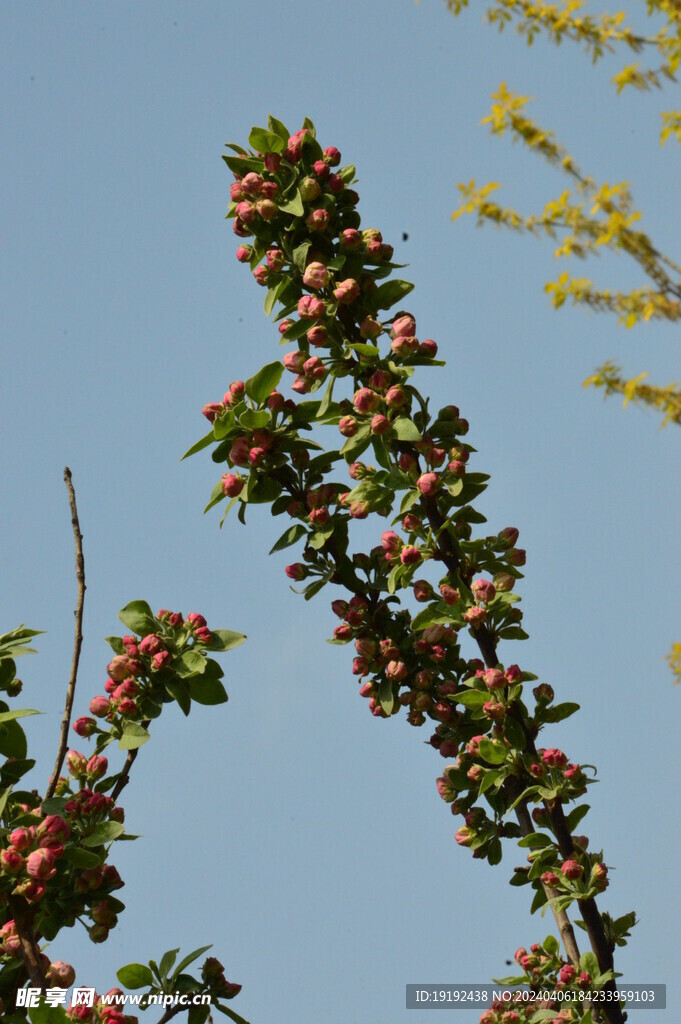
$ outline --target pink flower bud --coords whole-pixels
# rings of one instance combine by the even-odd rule
[[[398,408],[404,405],[408,400],[407,395],[404,389],[401,385],[393,385],[387,392],[385,397],[386,405],[390,408]]]
[[[154,671],[158,671],[162,669],[170,662],[171,658],[170,652],[166,651],[161,651],[152,658],[152,668]],[[119,705],[119,712],[121,710],[122,705]]]
[[[95,719],[83,716],[79,718],[74,722],[72,727],[77,734],[82,737],[87,737],[91,735],[95,732],[97,727]]]
[[[349,228],[342,231],[340,235],[340,243],[343,249],[350,251],[354,251],[361,247],[363,240],[360,232],[353,228]]]
[[[475,838],[475,830],[467,826],[462,826],[455,834],[455,839],[458,845],[466,847],[471,845],[471,844]]]
[[[0,851],[0,867],[3,873],[12,876],[19,875],[23,871],[25,864],[25,859],[17,850],[10,847]]]
[[[308,576],[309,571],[305,565],[301,563],[295,563],[285,567],[285,572],[289,579],[296,581],[302,581]]]
[[[374,412],[380,403],[380,396],[375,392],[368,388],[360,388],[355,394],[353,400],[353,404],[359,413],[367,413]]]
[[[318,198],[322,190],[318,180],[311,177],[306,177],[301,182],[299,187],[301,198],[306,202]]]
[[[163,644],[159,637],[153,634],[149,634],[142,639],[139,646],[141,653],[150,656],[152,656],[159,652],[163,648]]]
[[[229,452],[229,459],[232,464],[238,466],[244,466],[248,465],[248,458],[251,446],[249,438],[243,434],[234,439]]]
[[[444,601],[449,607],[457,604],[460,598],[459,591],[447,583],[444,583],[439,586],[440,593]]]
[[[370,424],[372,433],[380,436],[391,430],[391,424],[389,419],[382,414],[377,413],[373,416]]]
[[[488,701],[483,704],[483,710],[487,717],[496,722],[503,721],[506,713],[506,710],[503,704],[497,701]]]
[[[328,337],[326,329],[322,325],[317,325],[308,330],[306,336],[309,344],[315,347],[321,347],[327,344]]]
[[[340,282],[333,292],[334,296],[339,303],[347,305],[353,302],[358,298],[360,291],[360,287],[357,281],[351,278],[349,278]]]
[[[463,619],[471,626],[475,629],[479,628],[484,623],[487,616],[486,609],[474,606],[466,610],[463,614]]]
[[[96,780],[103,777],[106,773],[108,768],[108,762],[107,758],[99,755],[95,755],[87,762],[87,769],[88,781]]]
[[[238,180],[230,185],[230,197],[231,201],[235,202],[239,202],[245,196],[241,189],[241,185]]]
[[[264,221],[270,221],[275,218],[278,213],[278,208],[272,200],[267,198],[263,198],[257,202],[256,207],[257,212]]]
[[[400,559],[403,565],[411,565],[416,564],[421,561],[421,552],[416,546],[405,546],[400,553]]]
[[[236,251],[236,257],[239,262],[244,263],[249,263],[253,256],[253,247],[249,245],[247,246],[239,246]]]
[[[385,669],[386,678],[395,681],[400,681],[406,678],[407,674],[407,670],[405,665],[402,661],[396,660],[390,660]]]
[[[310,295],[303,295],[299,301],[297,307],[298,316],[302,319],[321,319],[326,313],[326,305],[322,300]]]
[[[487,669],[484,673],[484,680],[486,687],[490,690],[500,689],[507,685],[507,681],[503,672],[497,669]]]
[[[418,354],[430,358],[434,358],[437,356],[438,346],[436,342],[432,339],[426,339],[419,345]]]
[[[56,872],[54,854],[48,849],[41,848],[28,855],[26,863],[26,872],[29,877],[38,880],[46,880],[52,877]]]
[[[119,655],[114,657],[107,667],[107,671],[110,677],[117,683],[121,682],[130,674],[131,662],[127,656],[123,655]]]
[[[472,586],[473,593],[476,600],[486,604],[493,600],[496,592],[493,584],[489,581],[480,578],[473,581]]]
[[[75,779],[85,775],[87,771],[87,758],[80,752],[73,750],[69,750],[65,758],[67,770]]]
[[[560,879],[554,872],[550,871],[545,871],[540,877],[542,884],[549,886],[554,888],[560,885]]]
[[[59,960],[51,963],[46,973],[46,978],[49,985],[58,988],[66,989],[72,986],[75,980],[76,976],[75,970],[71,965]]]
[[[336,166],[340,163],[341,155],[339,151],[336,147],[331,146],[324,149],[324,156],[330,166]]]
[[[561,981],[565,984],[570,984],[574,979],[576,975],[576,969],[570,964],[562,965],[559,975]]]
[[[241,219],[237,217],[233,222],[233,232],[239,237],[248,237],[253,233],[244,223]]]
[[[318,209],[309,213],[306,219],[306,224],[310,230],[322,232],[326,230],[329,224],[330,216],[326,210],[322,209]]]
[[[242,192],[247,195],[258,195],[262,191],[263,179],[259,174],[252,172],[248,172],[243,178],[240,184]]]
[[[402,549],[402,541],[398,534],[391,530],[383,532],[381,539],[381,544],[386,554],[395,555]]]
[[[391,345],[391,349],[395,354],[401,358],[407,358],[417,353],[419,348],[419,343],[417,337],[400,335],[392,340]]]
[[[440,482],[439,477],[434,473],[425,473],[420,476],[417,481],[417,487],[424,496],[429,497],[435,494],[439,490]]]
[[[526,552],[524,549],[512,548],[506,552],[505,557],[508,563],[514,566],[523,566],[526,562]]]
[[[245,480],[233,474],[223,474],[222,478],[223,492],[226,496],[231,498],[236,497],[242,492]]]
[[[320,358],[316,356],[313,356],[304,361],[302,370],[304,375],[314,380],[323,380],[327,373],[326,367],[322,363]]]
[[[561,867],[561,872],[568,880],[577,880],[582,876],[584,869],[582,865],[577,861],[573,859],[567,859]]]
[[[90,702],[88,711],[97,718],[105,718],[110,709],[110,702],[104,695],[94,697]]]
[[[306,268],[303,275],[303,282],[305,286],[316,290],[327,287],[329,283],[331,275],[326,266],[320,262],[312,262]]]
[[[285,257],[283,252],[278,248],[274,247],[267,250],[266,253],[267,267],[273,272],[277,273],[281,271],[285,263]]]
[[[359,426],[358,421],[352,416],[343,416],[339,422],[339,430],[342,435],[346,437],[351,437],[356,434]]]
[[[413,591],[416,602],[423,603],[430,601],[434,595],[433,589],[430,583],[424,580],[417,580],[413,585]]]
[[[544,751],[542,755],[542,759],[547,766],[558,768],[563,768],[567,763],[567,756],[560,750],[556,748],[551,748]]]
[[[393,322],[390,333],[391,338],[394,339],[400,336],[414,336],[416,332],[416,325],[414,317],[410,314],[406,314]]]

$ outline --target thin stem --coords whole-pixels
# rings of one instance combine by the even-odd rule
[[[61,724],[60,741],[55,765],[46,793],[46,799],[52,797],[55,791],[68,746],[68,734],[77,679],[78,668],[83,638],[82,630],[86,584],[82,542],[83,538],[80,529],[75,493],[70,470],[67,466],[64,470],[64,479],[68,494],[75,545],[75,563],[77,583],[77,603],[75,611],[75,634],[70,677],[66,693],[65,706]]]
[[[129,781],[129,774],[138,754],[139,748],[129,750],[122,770],[119,775],[116,783],[111,793],[111,799],[115,802],[122,791]],[[151,720],[144,720],[141,724],[144,729],[148,729]]]

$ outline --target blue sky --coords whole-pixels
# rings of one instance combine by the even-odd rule
[[[282,527],[260,509],[245,528],[201,513],[217,475],[210,458],[178,459],[205,430],[200,407],[274,357],[277,335],[262,313],[262,295],[234,259],[234,236],[224,218],[230,179],[219,156],[226,140],[241,141],[272,112],[294,129],[310,115],[321,139],[357,166],[363,225],[379,227],[416,287],[410,305],[424,334],[437,339],[447,370],[422,372],[421,382],[437,405],[455,401],[469,420],[479,468],[493,475],[482,505],[493,528],[516,524],[529,557],[522,595],[530,641],[507,653],[584,709],[545,739],[600,769],[586,830],[616,870],[601,905],[617,915],[636,907],[641,922],[617,963],[629,982],[668,982],[668,1006],[678,1001],[675,906],[679,825],[675,807],[681,693],[672,688],[663,655],[681,634],[678,613],[678,431],[581,388],[583,378],[608,357],[662,382],[678,378],[678,343],[671,328],[653,325],[630,333],[591,313],[550,310],[541,286],[555,271],[551,246],[450,220],[460,180],[503,181],[507,201],[534,210],[564,188],[558,174],[478,125],[499,82],[537,98],[531,114],[566,143],[585,171],[602,181],[629,180],[655,243],[675,256],[678,149],[658,147],[658,112],[679,104],[669,95],[616,95],[607,80],[618,64],[592,65],[572,47],[526,46],[481,24],[482,3],[456,21],[439,1],[313,3],[121,2],[3,4],[0,43],[5,96],[0,243],[3,334],[0,414],[3,491],[1,631],[22,622],[45,630],[39,656],[21,662],[27,704],[46,712],[27,726],[44,778],[50,770],[70,658],[76,580],[62,467],[71,466],[80,508],[87,571],[86,635],[77,701],[82,710],[106,679],[104,636],[117,630],[116,611],[130,600],[205,614],[210,624],[245,631],[250,641],[223,659],[231,702],[216,711],[197,708],[187,723],[171,708],[140,757],[125,797],[128,827],[145,838],[115,853],[129,907],[105,947],[94,947],[82,930],[63,933],[49,952],[76,964],[79,982],[109,988],[119,965],[210,942],[243,992],[233,1006],[250,1021],[418,1023],[424,1013],[403,1009],[406,982],[479,982],[506,973],[504,960],[551,930],[549,919],[530,918],[525,893],[506,884],[517,854],[510,847],[495,871],[456,847],[454,821],[434,789],[443,762],[403,720],[375,721],[357,697],[348,652],[324,643],[334,624],[325,593],[309,607],[289,592],[282,555],[266,556]],[[610,257],[583,271],[606,285],[639,284],[634,268]]]

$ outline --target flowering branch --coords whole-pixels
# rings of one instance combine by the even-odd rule
[[[321,149],[310,121],[293,135],[273,117],[266,128],[253,128],[248,151],[234,144],[225,159],[234,176],[228,215],[240,240],[237,258],[267,290],[265,312],[278,311],[280,343],[295,345],[281,360],[266,365],[247,381],[234,380],[222,399],[202,409],[212,428],[186,455],[214,445],[213,460],[229,467],[214,488],[206,510],[227,499],[225,515],[236,506],[243,523],[250,504],[268,504],[274,516],[286,513],[292,521],[271,551],[302,544],[302,559],[285,567],[288,578],[302,584],[306,601],[328,584],[344,587],[348,595],[331,603],[339,619],[331,643],[355,645],[354,671],[373,716],[386,719],[405,709],[410,725],[436,724],[430,742],[443,756],[456,758],[437,782],[440,794],[465,821],[455,841],[495,865],[502,859],[502,839],[513,838],[529,851],[530,870],[514,873],[513,884],[529,884],[534,891],[533,911],[548,904],[557,920],[569,962],[560,961],[556,939],[517,952],[518,964],[535,980],[552,971],[556,987],[613,989],[612,948],[624,941],[625,925],[600,914],[594,898],[609,885],[602,852],[587,852],[588,839],[572,834],[589,807],[563,808],[584,794],[591,781],[584,766],[570,763],[561,749],[535,747],[540,729],[574,714],[578,704],[554,704],[553,690],[546,682],[534,687],[534,709],[524,704],[523,687],[536,676],[499,660],[498,643],[526,638],[514,588],[526,559],[513,526],[491,536],[473,537],[473,528],[486,520],[473,505],[489,478],[467,465],[474,450],[464,439],[469,427],[454,404],[434,413],[412,381],[417,366],[439,366],[436,341],[417,339],[415,316],[401,309],[381,320],[381,312],[401,303],[413,286],[404,280],[391,280],[393,251],[375,228],[361,231],[352,165],[341,167],[336,148]],[[373,516],[395,518],[369,552],[349,552],[350,523]],[[575,903],[582,912],[593,953],[580,954],[566,910]],[[317,440],[327,427],[337,427],[343,447],[326,449]],[[461,638],[469,632],[483,659],[463,656]],[[601,1011],[610,1024],[625,1020],[620,1005],[611,1003]],[[287,370],[298,402],[276,389]],[[337,464],[346,465],[352,483],[331,477]],[[370,447],[379,468],[358,460]],[[347,377],[348,397],[339,398],[336,384]],[[445,574],[434,580],[414,577],[420,570]],[[412,609],[400,599],[412,597],[423,610]]]

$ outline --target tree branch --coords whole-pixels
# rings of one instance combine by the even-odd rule
[[[82,628],[86,585],[82,542],[83,538],[80,528],[74,488],[73,489],[71,470],[67,466],[64,470],[64,479],[68,494],[75,545],[75,560],[77,584],[77,603],[75,611],[75,632],[71,671],[66,693],[65,706],[62,719],[59,748],[53,772],[46,791],[46,800],[54,795],[68,746],[68,733],[71,717],[79,662],[83,638]]]
[[[8,904],[21,944],[21,954],[32,986],[39,989],[44,995],[47,985],[40,959],[40,953],[32,926],[32,915],[27,902],[23,897],[11,895],[8,898]]]

